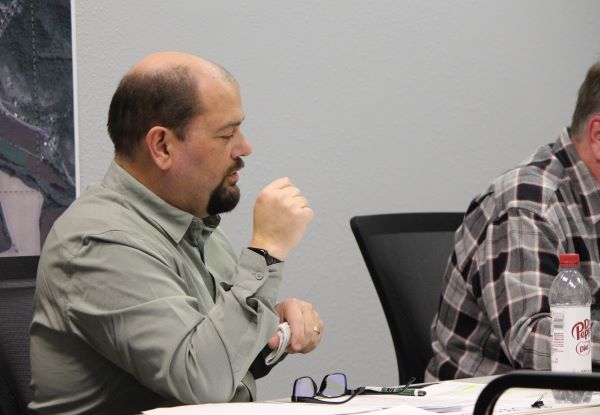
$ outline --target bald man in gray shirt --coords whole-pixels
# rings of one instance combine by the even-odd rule
[[[102,182],[86,191],[56,222],[45,243],[40,260],[31,335],[31,353],[33,400],[29,408],[35,413],[52,414],[109,413],[133,413],[157,406],[213,402],[246,401],[255,399],[255,378],[266,374],[265,355],[280,344],[276,332],[279,322],[288,322],[291,328],[290,353],[310,353],[320,342],[324,324],[310,304],[292,298],[276,305],[284,260],[298,244],[314,214],[304,197],[288,178],[277,179],[260,191],[254,209],[253,235],[248,246],[237,256],[219,226],[221,213],[232,210],[239,200],[238,175],[252,149],[240,127],[244,118],[238,84],[225,69],[200,57],[174,52],[162,52],[145,57],[126,74],[114,95],[109,110],[108,130],[115,147],[115,158]]]

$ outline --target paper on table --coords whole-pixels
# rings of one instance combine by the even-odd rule
[[[142,412],[147,415],[237,415],[241,414],[248,415],[342,415],[363,414],[386,415],[430,415],[430,412],[402,404],[394,406],[393,408],[368,405],[350,405],[350,403],[341,405],[313,404],[307,403],[273,402],[252,402],[250,403],[233,403],[190,405],[168,408],[159,408]]]
[[[440,413],[456,415],[471,415],[475,402],[481,391],[487,385],[476,383],[471,383],[460,381],[447,381],[424,388],[427,392],[427,396],[418,401],[413,401],[416,407],[435,413]],[[600,405],[600,395],[595,393],[592,397],[592,401],[588,404],[574,405],[570,404],[556,404],[549,390],[523,388],[513,388],[506,391],[500,398],[495,406],[494,414],[516,414],[531,413],[532,409],[531,405],[543,395],[544,407],[534,409],[536,413],[550,412],[567,408],[575,408]]]

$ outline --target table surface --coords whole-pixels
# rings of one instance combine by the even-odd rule
[[[235,409],[235,413],[246,413],[249,409],[250,413],[257,413],[255,408],[243,407],[235,406],[242,404],[203,404],[205,411],[194,409],[200,413],[221,414],[224,412],[229,413]],[[572,408],[561,410],[555,410],[551,412],[542,412],[563,415],[568,414],[583,415],[600,414],[600,406],[594,406],[596,407],[580,408],[576,409]],[[456,380],[458,382],[485,384],[489,383],[495,376],[486,376],[488,377],[468,378]],[[373,406],[384,404],[370,402],[369,396],[359,395],[349,404],[353,407],[352,403],[360,405]],[[290,402],[290,398],[283,398],[272,401],[263,401],[262,404],[277,403],[283,403]],[[532,414],[541,415],[539,410],[532,407],[530,413],[528,410],[527,415]],[[309,404],[293,404],[294,406],[299,405],[308,405],[312,408],[317,409],[319,405]],[[173,413],[192,413],[190,412],[180,412],[174,409]],[[245,403],[245,405],[254,405],[251,403]],[[332,407],[329,405],[323,405],[326,407]],[[276,410],[280,411],[281,407]],[[182,406],[178,408],[184,409]],[[299,413],[297,411],[293,413]],[[308,414],[310,411],[306,411]],[[225,405],[224,407],[220,405]]]

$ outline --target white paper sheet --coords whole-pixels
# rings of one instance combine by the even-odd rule
[[[181,406],[172,408],[160,408],[142,412],[148,415],[236,415],[242,414],[247,415],[349,415],[355,414],[392,415],[429,415],[430,412],[402,404],[394,406],[393,408],[370,405],[358,404],[329,405],[323,404],[272,402],[255,402],[251,403],[242,403],[208,404]]]
[[[455,415],[471,415],[477,398],[486,385],[461,381],[447,381],[424,388],[427,392],[427,397],[415,404],[419,408],[424,409],[432,413],[439,413]],[[591,403],[578,405],[566,404],[557,404],[554,400],[550,390],[522,388],[513,388],[506,391],[495,405],[494,414],[521,414],[534,412],[539,413],[549,412],[571,408],[587,407],[600,405],[600,394],[593,393]],[[531,405],[540,398],[544,403],[543,407],[534,409]]]

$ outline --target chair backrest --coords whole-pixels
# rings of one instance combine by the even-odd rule
[[[447,212],[443,213],[406,213],[358,216],[352,218],[350,224],[382,305],[391,333],[397,360],[400,383],[404,384],[410,377],[414,377],[419,381],[423,381],[425,369],[432,354],[430,335],[430,327],[434,316],[437,311],[444,273],[450,256],[453,250],[454,233],[462,221],[464,213]]]
[[[0,258],[0,407],[2,415],[27,414],[27,405],[31,399],[30,381],[31,377],[29,349],[29,328],[33,313],[33,299],[35,288],[35,281],[39,257],[8,257]]]

